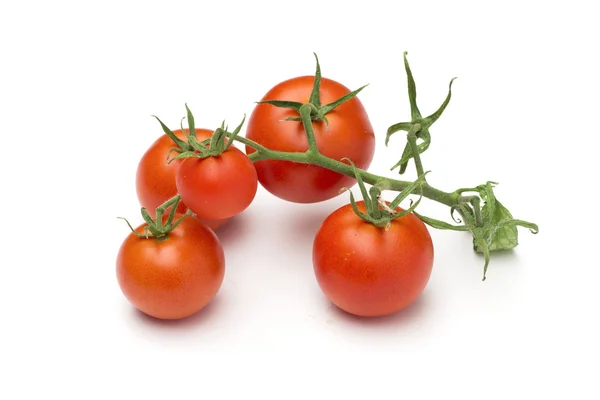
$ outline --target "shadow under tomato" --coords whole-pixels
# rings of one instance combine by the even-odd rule
[[[229,243],[234,243],[240,240],[242,240],[248,228],[248,217],[242,213],[233,217],[223,226],[215,231],[216,234],[221,244],[225,245]]]
[[[375,317],[367,317],[359,316],[349,313],[330,303],[330,312],[332,319],[329,320],[334,324],[338,322],[363,328],[368,327],[396,327],[404,325],[412,325],[425,316],[429,310],[427,293],[423,293],[411,304],[405,308],[393,314]]]
[[[178,331],[185,332],[196,327],[200,327],[206,324],[212,323],[209,321],[214,318],[218,314],[222,304],[222,299],[217,295],[211,302],[198,312],[185,318],[174,320],[169,320],[156,318],[142,312],[133,307],[131,309],[132,318],[135,322],[136,329],[144,330],[148,328],[155,330],[176,332]]]
[[[314,205],[309,205],[301,204],[295,205],[298,209],[296,213],[294,209],[287,217],[286,222],[287,226],[293,227],[295,233],[296,233],[299,240],[305,240],[312,245],[315,236],[326,218],[337,209],[340,207],[340,199],[334,199],[327,202],[321,203]]]
[[[311,243],[314,238],[317,232],[325,219],[331,212],[331,210],[320,210],[310,213],[305,213],[300,215],[296,215],[292,222],[295,229],[298,234],[310,239]]]

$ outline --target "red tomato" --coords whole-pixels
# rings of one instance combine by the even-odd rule
[[[423,291],[429,279],[432,270],[434,254],[432,241],[426,225],[412,213],[392,221],[388,230],[373,225],[357,216],[349,203],[335,211],[326,218],[315,237],[313,248],[313,263],[317,281],[326,296],[338,307],[352,314],[360,316],[381,316],[395,313],[412,303]],[[365,213],[365,203],[357,202],[358,209]]]
[[[160,240],[153,238],[140,238],[132,233],[124,240],[119,251],[116,264],[118,282],[124,295],[137,309],[151,316],[162,319],[181,319],[200,311],[214,298],[221,286],[224,277],[225,265],[223,249],[215,233],[194,217],[187,217],[164,239]],[[144,227],[148,224],[143,224],[135,230],[139,233],[144,233]]]
[[[189,157],[182,162],[176,174],[176,186],[182,200],[195,214],[202,218],[209,219],[225,219],[237,215],[247,208],[253,200],[256,194],[258,185],[256,171],[253,164],[244,153],[234,146],[230,147],[218,156],[211,156],[204,158]]]
[[[320,202],[337,196],[341,188],[351,186],[355,183],[354,179],[318,166],[274,160],[263,160],[255,162],[259,181],[266,190],[278,197],[291,202],[304,203]],[[375,147],[375,139],[373,129],[363,106],[359,98],[355,97],[326,114],[329,122],[327,129],[324,121],[313,121],[316,143],[320,152],[326,156],[338,160],[346,157],[352,160],[358,168],[367,169],[372,161]],[[250,116],[246,132],[246,137],[270,149],[291,152],[305,152],[308,148],[308,141],[301,121],[282,121],[286,118],[299,116],[296,111],[267,104],[258,104]],[[305,76],[291,79],[280,83],[267,92],[262,100],[285,100],[307,103],[313,87],[314,76]],[[329,104],[351,91],[338,82],[326,78],[322,78],[320,90],[321,104]],[[246,153],[251,154],[254,150],[246,145]]]
[[[165,134],[157,139],[149,148],[142,157],[138,165],[136,175],[136,190],[141,206],[146,208],[150,214],[154,217],[154,212],[156,208],[177,194],[176,179],[176,173],[182,161],[181,159],[175,160],[168,164],[167,159],[170,150],[175,147],[175,143]],[[226,223],[228,219],[218,220],[201,219],[201,221],[214,230],[218,229]],[[196,128],[196,136],[199,141],[210,138],[214,132],[210,130]],[[187,207],[184,202],[180,202],[176,212],[185,213]],[[185,141],[185,136],[182,130],[174,130],[175,135]],[[189,129],[185,130],[189,133]]]

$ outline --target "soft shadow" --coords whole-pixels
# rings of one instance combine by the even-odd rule
[[[505,263],[510,264],[518,260],[518,255],[515,249],[509,249],[505,250],[499,250],[490,252],[490,259],[501,260]],[[481,260],[485,260],[483,254],[477,253]]]
[[[430,310],[427,292],[423,293],[410,305],[396,313],[390,315],[377,317],[362,317],[351,314],[330,303],[330,307],[329,311],[331,318],[327,321],[329,325],[338,323],[350,325],[351,327],[363,330],[367,329],[372,331],[383,330],[387,331],[391,328],[395,330],[404,327],[413,325],[423,318]]]
[[[225,225],[215,231],[216,234],[222,244],[234,243],[240,240],[244,236],[248,229],[248,217],[242,213],[231,218]]]
[[[187,334],[202,328],[208,324],[211,324],[211,320],[218,315],[223,305],[223,300],[217,295],[210,303],[197,313],[185,318],[176,320],[166,320],[153,317],[146,314],[132,307],[130,311],[130,319],[132,328],[145,335],[150,333],[154,334],[158,332],[173,334]]]
[[[309,237],[312,242],[317,232],[328,215],[329,215],[336,209],[325,208],[311,209],[307,209],[300,212],[289,215],[288,225],[293,227],[294,231],[297,232],[300,237]]]
[[[519,259],[518,252],[515,251],[515,249],[508,249],[504,250],[499,250],[490,252],[490,265],[493,264],[494,268],[502,267],[507,268],[516,267],[519,263]],[[481,253],[475,253],[480,263],[479,265],[484,265],[485,261],[484,255]]]

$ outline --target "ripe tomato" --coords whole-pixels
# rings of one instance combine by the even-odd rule
[[[138,165],[136,175],[136,191],[141,206],[146,208],[153,217],[155,209],[160,205],[177,194],[176,179],[176,173],[182,161],[181,159],[174,160],[170,163],[166,162],[171,148],[175,147],[175,143],[166,134],[162,134],[147,150],[142,157]],[[200,220],[215,231],[226,223],[228,219],[216,220],[202,219]],[[210,138],[214,131],[196,128],[196,135],[199,141]],[[180,202],[177,211],[183,214],[188,209],[184,202]],[[175,135],[185,141],[185,136],[182,130],[174,130]],[[185,130],[189,133],[189,129]]]
[[[259,181],[266,190],[278,197],[291,202],[304,203],[320,202],[337,196],[341,188],[351,186],[355,183],[354,179],[318,166],[274,160],[262,160],[255,163]],[[326,114],[328,127],[324,121],[314,121],[313,124],[317,146],[321,153],[336,160],[346,157],[352,160],[358,168],[367,169],[372,161],[375,145],[374,132],[362,103],[355,97]],[[250,116],[246,132],[246,137],[270,149],[291,152],[305,152],[308,148],[308,141],[301,121],[282,121],[286,118],[299,116],[295,110],[281,108],[268,104],[258,104]],[[262,100],[286,100],[306,103],[309,99],[314,83],[314,76],[303,76],[281,82],[266,93]],[[322,77],[320,89],[321,104],[328,104],[347,94],[350,90],[338,82]],[[246,153],[251,154],[254,150],[246,145]]]
[[[427,228],[421,220],[411,213],[393,220],[388,229],[377,227],[357,216],[349,204],[336,210],[325,219],[315,238],[313,246],[313,263],[317,281],[324,294],[338,307],[350,313],[360,316],[381,316],[394,313],[406,307],[416,299],[424,289],[428,281],[432,270],[434,254],[432,241]],[[365,212],[365,203],[361,201],[356,203],[360,211]]]
[[[151,316],[162,319],[178,319],[187,317],[201,310],[214,298],[221,286],[224,277],[225,265],[223,249],[215,234],[196,218],[186,217],[165,239],[141,238],[131,233],[123,242],[118,253],[116,266],[118,282],[124,295],[137,309]],[[135,231],[143,234],[146,224],[142,224]],[[181,217],[177,214],[176,219]]]
[[[188,157],[182,162],[176,174],[176,186],[183,202],[199,217],[207,219],[227,219],[240,213],[248,207],[256,195],[258,183],[256,171],[253,164],[244,153],[233,145],[217,156],[211,156],[204,158]]]

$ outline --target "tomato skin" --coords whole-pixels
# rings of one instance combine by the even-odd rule
[[[253,164],[244,153],[234,146],[230,147],[218,156],[210,156],[205,158],[189,157],[182,162],[176,175],[176,183],[177,189],[183,201],[198,217],[215,220],[231,218],[245,210],[251,203],[256,195],[258,184],[256,171]]]
[[[412,213],[394,220],[387,231],[360,219],[348,204],[336,210],[326,218],[315,237],[313,248],[313,263],[317,282],[324,293],[335,305],[351,314],[368,317],[389,315],[398,312],[413,302],[423,291],[430,277],[434,257],[433,244],[428,230],[424,223]],[[364,201],[357,202],[358,209],[365,212]]]
[[[177,195],[176,178],[176,173],[182,161],[179,159],[167,164],[167,158],[171,149],[175,147],[174,141],[165,134],[157,139],[146,151],[139,161],[136,173],[136,193],[141,206],[146,208],[150,215],[154,217],[155,209],[173,196]],[[227,223],[227,219],[219,220],[199,219],[213,230],[218,229]],[[196,128],[196,136],[199,141],[210,138],[214,134],[212,130]],[[184,202],[180,202],[177,209],[177,213],[185,213],[187,207]],[[172,132],[180,139],[185,140],[186,138],[182,130],[180,129]],[[189,133],[188,129],[184,130]]]
[[[117,258],[116,269],[119,286],[127,299],[138,309],[144,313],[159,319],[181,319],[197,313],[213,299],[221,287],[225,271],[225,262],[223,249],[214,232],[198,220],[188,216],[163,240],[139,238],[131,232],[121,245]],[[135,231],[141,234],[147,224],[141,224]]]
[[[259,181],[264,188],[277,197],[291,202],[302,203],[312,203],[327,200],[337,196],[341,188],[354,185],[354,179],[318,166],[274,160],[262,160],[255,163]],[[367,169],[373,158],[375,147],[375,136],[366,112],[359,99],[355,97],[325,115],[329,121],[328,128],[323,120],[313,122],[316,143],[320,152],[326,156],[338,160],[348,156],[358,168]],[[267,104],[257,104],[249,119],[246,132],[246,137],[272,150],[291,152],[305,152],[308,148],[308,141],[301,121],[282,121],[287,117],[299,117],[296,111]],[[262,100],[286,100],[307,103],[313,87],[314,76],[303,76],[281,82],[266,93]],[[338,82],[326,78],[322,78],[320,91],[322,104],[329,104],[351,91]],[[256,150],[246,146],[246,153],[251,154]]]

